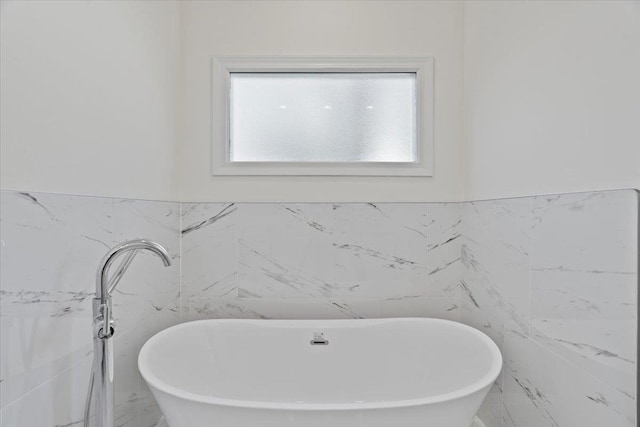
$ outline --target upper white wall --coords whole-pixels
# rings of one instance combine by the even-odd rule
[[[219,2],[184,1],[182,19],[183,42],[183,129],[181,175],[181,196],[184,201],[434,201],[459,200],[462,192],[461,161],[462,127],[462,3],[449,1],[432,2],[377,1],[373,2],[329,1],[223,1]],[[435,176],[431,178],[371,177],[211,177],[211,100],[210,61],[211,55],[235,55],[422,55],[435,56]]]
[[[0,6],[0,119],[1,123],[0,182],[3,189],[194,201],[440,201],[465,199],[475,199],[640,186],[640,3],[583,1],[527,2],[415,2],[393,1],[365,2],[330,1],[292,2],[260,1],[252,2],[136,1],[1,1]],[[215,54],[264,55],[434,55],[436,80],[435,176],[431,178],[287,177],[241,177],[213,178],[210,174],[210,56]],[[178,106],[183,103],[183,134],[178,148]],[[463,141],[463,81],[465,101],[465,145]],[[178,97],[181,84],[184,96]]]
[[[3,189],[159,199],[175,199],[177,195],[177,125],[180,5],[176,1],[5,1],[0,2],[1,102],[1,159],[0,178]]]
[[[479,1],[465,3],[464,52],[466,171],[465,187],[467,200],[537,194],[634,187],[640,189],[640,1],[499,1],[493,2]]]

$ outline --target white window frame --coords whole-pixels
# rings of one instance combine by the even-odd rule
[[[433,175],[434,86],[434,70],[432,57],[296,57],[235,56],[212,56],[211,61],[211,134],[212,176],[292,175],[299,176],[414,176],[429,177]],[[230,132],[229,128],[230,116],[229,106],[230,86],[230,75],[235,72],[298,72],[321,73],[327,72],[344,73],[371,72],[405,72],[416,73],[416,90],[417,162],[281,162],[230,162]]]

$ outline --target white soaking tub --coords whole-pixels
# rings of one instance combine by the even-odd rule
[[[501,368],[502,358],[497,346],[484,334],[472,328],[452,321],[417,318],[353,320],[208,320],[185,323],[165,330],[152,337],[142,348],[138,360],[139,368],[171,427],[469,427]]]

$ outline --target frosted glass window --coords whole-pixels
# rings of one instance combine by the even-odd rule
[[[231,72],[229,79],[229,161],[234,162],[371,162],[418,163],[416,72],[365,72],[355,73],[269,72]]]

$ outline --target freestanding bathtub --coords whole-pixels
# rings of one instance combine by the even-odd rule
[[[152,337],[142,348],[138,360],[139,368],[171,427],[470,427],[476,413],[501,369],[502,357],[496,345],[484,334],[470,327],[451,321],[433,319],[406,318],[366,320],[209,320],[190,322],[169,328]]]

